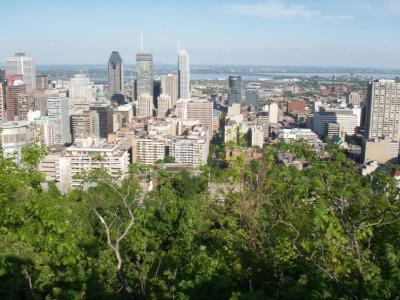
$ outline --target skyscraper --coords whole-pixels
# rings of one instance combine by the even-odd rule
[[[57,92],[50,95],[47,101],[47,107],[49,120],[53,122],[54,126],[55,144],[59,145],[63,145],[71,142],[70,128],[69,111],[69,101],[65,93]]]
[[[178,85],[177,78],[175,75],[171,74],[167,74],[162,77],[161,86],[162,93],[168,95],[170,98],[169,108],[171,108],[175,105],[178,98]]]
[[[5,111],[5,89],[6,91],[5,85],[5,81],[4,81],[0,79],[0,118],[4,118],[5,114],[4,109]]]
[[[382,163],[389,161],[397,161],[399,152],[400,130],[400,80],[382,80],[384,79],[371,82],[368,87],[368,94],[366,108],[366,120],[365,137],[362,152],[362,158],[364,162],[371,160],[375,160]]]
[[[124,93],[124,66],[123,61],[118,51],[113,51],[109,59],[108,64],[108,73],[109,93],[112,98],[115,95],[123,95]]]
[[[390,80],[375,80],[369,84],[368,91],[366,118],[366,137],[368,140],[376,138],[381,138],[386,137],[393,141],[400,141],[400,81]]]
[[[189,60],[189,56],[186,50],[182,49],[178,50],[178,97],[184,99],[190,99],[190,73]]]
[[[152,54],[148,53],[138,53],[136,56],[137,79],[137,83],[136,96],[138,100],[141,94],[149,94],[153,98],[153,59]]]
[[[70,80],[69,95],[71,108],[75,110],[86,109],[89,104],[95,100],[94,93],[90,79],[84,74],[77,74]]]
[[[26,56],[25,53],[15,53],[14,57],[7,58],[6,63],[6,76],[11,75],[23,75],[23,79],[26,87],[26,93],[30,93],[36,89],[36,73],[35,64],[34,60],[30,57]]]
[[[239,76],[229,76],[229,85],[228,98],[228,102],[229,104],[238,103],[240,104],[241,102],[241,77]]]
[[[250,86],[245,90],[245,99],[246,105],[254,107],[256,109],[258,109],[260,104],[260,96],[258,87]]]

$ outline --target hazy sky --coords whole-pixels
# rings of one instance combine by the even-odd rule
[[[266,65],[347,66],[400,67],[400,0],[234,0],[98,0],[17,0],[0,3],[0,63],[17,51],[24,51],[36,59],[37,64],[105,63],[113,49],[119,50],[125,62],[132,63],[139,48],[139,32],[144,34],[144,50],[152,52],[156,63],[175,63],[178,40],[187,49],[193,64],[243,64]]]

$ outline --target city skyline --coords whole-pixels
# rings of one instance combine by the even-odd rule
[[[200,6],[191,1],[185,3],[154,1],[150,3],[133,3],[123,0],[112,2],[88,0],[75,5],[59,1],[40,0],[30,4],[26,0],[8,4],[7,14],[0,13],[5,25],[18,17],[20,24],[12,30],[6,30],[0,37],[0,43],[4,46],[0,50],[1,64],[15,52],[22,51],[35,58],[37,65],[56,64],[102,64],[112,50],[118,50],[127,65],[134,62],[136,53],[140,52],[139,37],[143,32],[144,50],[153,54],[155,64],[175,62],[178,41],[191,55],[192,65],[212,64],[225,65],[256,65],[374,67],[400,68],[400,42],[396,38],[400,24],[400,3],[394,0],[375,0],[327,1],[323,3],[313,0],[295,1],[291,0],[259,1],[221,1],[217,3],[207,0]],[[103,21],[111,8],[116,9],[119,14],[119,18],[106,25]],[[37,21],[35,26],[31,26],[29,15],[35,15]],[[134,18],[130,17],[132,11],[143,11]],[[68,16],[74,16],[74,22],[68,22]],[[102,40],[97,32],[108,36]],[[154,19],[145,26],[144,20]],[[380,58],[372,61],[371,56]],[[47,30],[37,30],[39,26]]]

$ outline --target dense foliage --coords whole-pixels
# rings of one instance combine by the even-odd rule
[[[350,160],[334,146],[327,146],[331,158],[324,162],[304,144],[279,145],[266,149],[262,158],[246,164],[242,155],[231,161],[229,169],[204,168],[202,175],[187,172],[169,173],[157,166],[151,173],[157,184],[153,191],[146,193],[140,189],[140,182],[148,177],[149,172],[141,168],[132,167],[130,175],[119,185],[113,182],[103,169],[88,175],[86,179],[92,183],[87,191],[76,190],[62,196],[54,186],[43,184],[43,177],[35,168],[43,154],[37,149],[25,150],[23,163],[19,165],[0,157],[0,299],[260,299],[394,299],[400,296],[400,255],[399,192],[391,178],[380,172],[368,177],[361,177]],[[290,152],[308,161],[308,166],[302,171],[276,163],[277,150]]]

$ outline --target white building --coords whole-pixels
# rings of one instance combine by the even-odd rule
[[[89,137],[85,139],[77,139],[74,145],[66,148],[62,155],[63,160],[62,165],[65,165],[66,172],[61,172],[59,173],[67,173],[66,180],[70,181],[64,184],[73,188],[81,186],[82,182],[81,175],[100,168],[104,168],[111,175],[113,179],[119,182],[127,175],[129,164],[129,155],[128,151],[121,148],[119,144],[108,144],[105,139],[93,138]]]
[[[251,146],[257,146],[261,148],[263,148],[264,142],[264,130],[263,126],[259,125],[257,126],[252,126],[250,127],[251,133]]]
[[[41,145],[44,146],[48,147],[56,144],[55,128],[54,130],[55,124],[50,119],[50,118],[46,116],[41,116],[43,117],[37,118],[35,119],[33,123],[35,128],[35,135]]]
[[[178,52],[178,98],[186,99],[190,99],[190,73],[189,60],[189,56],[186,50],[182,49],[181,48]]]
[[[146,93],[144,94],[139,95],[137,103],[137,112],[136,116],[139,117],[149,117],[153,116],[153,97],[149,94]]]
[[[175,158],[176,162],[184,166],[195,167],[199,167],[207,163],[207,160],[209,152],[209,142],[205,135],[203,138],[192,138],[188,137],[176,138],[169,141],[169,155]]]
[[[95,100],[96,94],[92,86],[90,79],[84,74],[76,74],[70,81],[69,88],[70,108],[71,110],[86,109],[89,104]]]
[[[22,154],[22,147],[29,146],[32,142],[34,137],[34,133],[32,129],[28,126],[28,122],[24,121],[12,121],[8,122],[0,123],[0,145],[2,149],[4,157],[14,157],[15,161],[18,162],[21,160]]]
[[[312,131],[311,129],[297,128],[294,128],[290,129],[280,129],[278,135],[279,139],[280,139],[286,143],[291,143],[298,140],[303,140],[306,142],[311,145],[322,145],[322,141],[318,138],[317,134]]]
[[[153,164],[158,161],[163,160],[165,156],[165,142],[156,138],[140,138],[135,140],[132,149],[132,158],[134,163],[137,163],[149,165]]]
[[[59,145],[63,145],[71,142],[70,126],[69,113],[69,101],[65,93],[59,92],[54,92],[47,100],[48,119],[54,124],[55,144]]]
[[[320,136],[326,136],[327,124],[330,123],[337,123],[342,128],[346,135],[355,135],[356,129],[359,125],[360,120],[359,115],[354,114],[353,109],[332,109],[320,107],[320,111],[314,114],[313,124],[313,128],[316,133]]]
[[[14,57],[7,58],[5,67],[6,71],[6,76],[11,75],[23,75],[23,80],[25,84],[26,92],[29,93],[33,92],[36,88],[36,70],[35,63],[32,57],[25,56],[25,53],[15,53]]]

